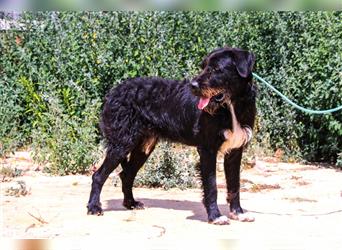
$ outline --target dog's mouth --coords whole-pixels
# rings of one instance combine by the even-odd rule
[[[209,103],[211,98],[207,97],[200,97],[200,99],[198,105],[197,104],[198,109],[203,110]]]
[[[223,88],[213,88],[206,85],[208,85],[206,82],[205,86],[199,87],[199,85],[197,81],[193,81],[191,84],[191,88],[192,92],[194,95],[199,97],[199,101],[197,105],[198,110],[202,110],[204,109],[208,106],[211,101],[213,101],[216,103],[220,103],[224,101],[226,97],[227,97],[226,92]]]
[[[198,108],[198,109],[202,110],[206,108],[209,105],[210,101],[214,101],[216,103],[223,103],[227,99],[227,95],[224,93],[219,93],[214,96],[210,97],[201,96],[197,106]]]

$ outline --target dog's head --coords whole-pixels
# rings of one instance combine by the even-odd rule
[[[191,86],[193,94],[200,97],[200,100],[198,104],[198,109],[203,109],[207,107],[211,100],[217,103],[231,102],[233,98],[240,95],[245,92],[247,88],[251,88],[252,76],[252,71],[255,60],[253,53],[241,49],[224,47],[217,49],[212,52],[204,58],[201,66],[202,72],[191,81]]]

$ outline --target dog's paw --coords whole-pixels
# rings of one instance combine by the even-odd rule
[[[255,220],[255,219],[251,214],[247,213],[243,213],[229,212],[228,217],[233,220],[237,220],[243,222],[254,222]]]
[[[128,209],[131,210],[143,210],[144,208],[144,204],[142,202],[133,200],[134,201],[130,200],[124,200],[123,202],[123,206]]]
[[[90,215],[94,215],[101,216],[103,215],[103,211],[101,207],[101,205],[90,205],[90,203],[87,207],[88,210],[87,214]]]
[[[209,221],[210,224],[219,225],[226,225],[230,224],[228,217],[224,216],[221,216],[216,218],[212,221]]]

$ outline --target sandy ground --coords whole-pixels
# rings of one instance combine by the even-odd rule
[[[286,249],[342,249],[342,171],[310,165],[258,162],[256,167],[241,172],[242,182],[241,204],[256,218],[255,222],[249,223],[245,222],[231,221],[230,225],[221,226],[211,225],[206,222],[206,213],[201,202],[201,189],[181,190],[177,189],[166,190],[158,189],[134,188],[135,197],[146,205],[146,210],[128,211],[121,206],[122,196],[121,187],[115,187],[109,179],[104,186],[101,199],[105,212],[104,216],[86,216],[86,208],[91,182],[91,176],[77,176],[51,177],[39,171],[34,171],[35,167],[29,158],[19,155],[0,164],[15,166],[27,170],[24,175],[1,183],[1,235],[2,239],[35,238],[60,239],[71,238],[109,238],[113,240],[130,240],[133,245],[135,239],[146,240],[155,239],[168,241],[194,239],[235,239],[243,241],[254,239],[261,240],[273,239],[288,245]],[[31,194],[18,197],[5,195],[5,190],[19,180],[24,180]],[[218,202],[222,213],[227,215],[228,211],[225,201],[225,187],[223,175],[219,172],[218,179],[219,193]]]

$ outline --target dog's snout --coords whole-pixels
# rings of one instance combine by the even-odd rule
[[[199,88],[199,83],[197,81],[193,81],[191,82],[191,86],[194,90],[195,89]]]

